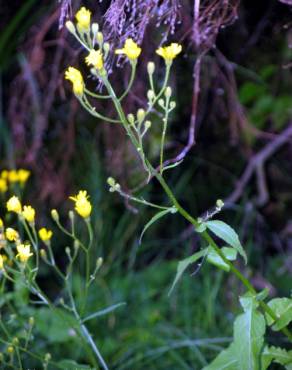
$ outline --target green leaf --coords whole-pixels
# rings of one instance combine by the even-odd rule
[[[265,346],[265,347],[262,354],[261,365],[261,370],[265,370],[269,368],[267,367],[273,362],[277,363],[281,365],[288,365],[292,364],[292,350],[288,351],[285,349],[277,347],[271,346],[272,347]]]
[[[174,281],[168,294],[169,295],[171,294],[174,288],[178,281],[179,280],[186,269],[190,264],[194,263],[201,258],[207,254],[208,250],[208,248],[206,248],[202,250],[183,260],[178,263],[177,272]]]
[[[100,310],[94,313],[89,315],[81,321],[83,322],[83,323],[94,318],[105,315],[113,311],[119,307],[127,304],[124,302],[120,302],[122,303],[115,304],[108,307],[102,310]]]
[[[82,364],[80,364],[72,360],[66,359],[59,362],[58,363],[58,364],[62,369],[67,370],[86,370],[90,370],[91,368],[90,366]]]
[[[229,265],[224,262],[223,260],[212,246],[209,246],[207,258],[207,261],[212,264],[223,270],[228,272],[230,269]],[[235,248],[224,247],[221,250],[227,260],[233,261],[235,260],[237,255],[237,250],[233,249]]]
[[[284,297],[285,298],[275,298],[268,302],[269,307],[272,309],[279,319],[276,321],[267,314],[266,315],[267,322],[269,326],[273,325],[272,329],[276,331],[280,330],[288,325],[292,320],[292,299]]]
[[[260,370],[260,355],[264,343],[265,325],[265,320],[263,315],[256,310],[257,303],[255,297],[243,296],[240,301],[245,312],[237,317],[234,323],[234,343],[238,358],[238,369],[243,370]]]
[[[224,222],[219,220],[214,220],[210,221],[207,221],[206,224],[208,228],[209,229],[217,236],[223,240],[229,245],[236,249],[239,253],[244,259],[246,264],[247,262],[247,257],[245,252],[239,240],[239,238],[237,234],[234,230],[234,229]]]
[[[139,241],[139,243],[140,245],[144,234],[151,225],[164,216],[169,213],[176,213],[177,211],[174,207],[163,210],[159,212],[154,216],[150,219],[150,220],[145,226],[140,236]]]
[[[227,349],[222,351],[212,362],[212,363],[202,369],[205,370],[233,370],[238,369],[237,363],[238,365],[237,354],[234,343],[232,343]]]

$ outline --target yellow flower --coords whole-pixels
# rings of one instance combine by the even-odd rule
[[[1,173],[1,178],[6,179],[8,178],[8,171],[6,170],[2,170]]]
[[[95,67],[96,69],[101,70],[103,67],[103,56],[100,50],[90,50],[90,51],[89,55],[85,58],[85,63],[86,61],[87,65],[91,65]]]
[[[19,181],[18,172],[16,170],[12,170],[8,172],[8,178],[9,182],[13,183]]]
[[[73,87],[73,92],[78,96],[82,96],[84,92],[84,81],[82,75],[79,70],[73,67],[70,67],[66,70],[65,75],[65,79],[69,80],[72,83]]]
[[[23,208],[22,214],[26,221],[30,222],[34,222],[35,220],[35,209],[33,208],[29,205],[27,207],[26,204]]]
[[[141,52],[141,48],[133,41],[134,40],[130,38],[126,40],[123,48],[115,50],[115,53],[118,54],[123,54],[127,56],[131,61],[136,60],[139,56]]]
[[[44,228],[42,228],[38,231],[40,239],[45,242],[50,240],[52,237],[53,233],[52,231],[47,229],[43,227]]]
[[[90,27],[91,16],[91,12],[87,9],[85,7],[81,7],[81,9],[76,13],[75,17],[77,21],[77,27],[79,31],[84,32],[88,31]]]
[[[23,169],[19,169],[18,172],[18,181],[22,184],[24,184],[28,179],[31,173],[29,170]]]
[[[69,199],[73,200],[75,203],[75,209],[78,214],[82,217],[84,218],[88,218],[90,216],[92,209],[91,203],[88,200],[88,196],[86,191],[78,191],[80,192],[76,195],[78,196],[71,196]]]
[[[17,250],[18,254],[15,256],[20,259],[21,262],[25,263],[26,261],[34,254],[30,252],[30,244],[20,244],[17,246]]]
[[[2,229],[4,225],[2,218],[0,218],[0,229]]]
[[[8,189],[7,182],[4,178],[0,178],[0,191],[1,193],[5,193]]]
[[[20,213],[21,213],[22,208],[21,203],[18,197],[17,196],[13,196],[7,201],[6,206],[8,211],[14,212],[19,214]]]
[[[182,46],[179,44],[175,43],[171,43],[169,46],[161,47],[160,48],[156,50],[156,53],[162,57],[165,61],[167,63],[171,63],[174,58],[182,51]]]
[[[7,228],[5,232],[5,237],[6,235],[7,240],[11,241],[15,241],[19,238],[19,234],[18,233],[15,229],[11,228]]]

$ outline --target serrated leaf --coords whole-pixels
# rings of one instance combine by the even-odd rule
[[[268,302],[269,307],[273,310],[276,315],[277,315],[278,319],[274,325],[275,320],[270,316],[266,313],[266,317],[268,325],[272,325],[273,323],[272,329],[276,331],[280,330],[288,325],[292,320],[292,299],[284,297],[285,298],[275,298]]]
[[[210,230],[217,236],[223,240],[229,245],[236,249],[239,253],[244,259],[246,264],[247,262],[247,257],[245,252],[241,244],[238,236],[234,229],[224,222],[219,220],[210,220],[212,221],[208,221],[204,224],[206,224],[209,230]]]
[[[232,343],[227,349],[222,351],[212,362],[212,363],[207,366],[202,369],[204,370],[233,370],[238,369],[237,363],[238,365],[237,355],[234,343]]]
[[[265,320],[263,315],[255,309],[257,304],[254,297],[245,296],[241,302],[245,312],[237,317],[234,323],[234,341],[235,349],[238,354],[238,369],[243,370],[259,370],[260,362],[259,364],[260,355],[264,343],[265,325]]]
[[[169,295],[171,294],[174,288],[178,281],[181,277],[184,272],[189,265],[196,262],[198,260],[204,256],[205,256],[208,251],[208,248],[206,248],[202,250],[183,260],[178,263],[177,272],[175,278],[171,287],[168,294]]]
[[[228,272],[230,269],[229,265],[224,262],[223,260],[212,246],[209,246],[208,254],[207,257],[207,261],[212,264],[223,270]],[[221,247],[221,251],[227,259],[231,261],[235,260],[237,255],[237,250],[233,249],[235,248],[224,247],[222,249]]]
[[[161,218],[169,213],[175,213],[176,211],[177,210],[173,208],[170,208],[163,210],[159,212],[151,218],[149,222],[144,227],[139,239],[139,243],[140,245],[144,234],[151,225]]]
[[[285,349],[277,347],[272,346],[270,347],[266,346],[263,351],[262,355],[261,364],[261,370],[266,370],[271,363],[274,362],[284,366],[287,365],[292,365],[292,350],[288,351]]]

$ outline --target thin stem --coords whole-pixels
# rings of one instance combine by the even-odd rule
[[[131,61],[131,74],[128,86],[125,91],[119,98],[118,97],[119,101],[121,101],[126,97],[131,89],[131,88],[133,84],[136,72],[137,61],[133,61],[132,63]]]
[[[84,90],[86,94],[92,97],[100,99],[109,99],[112,97],[109,95],[103,95],[97,94],[92,92],[86,88]]]

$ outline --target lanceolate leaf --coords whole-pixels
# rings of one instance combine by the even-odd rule
[[[245,252],[239,240],[239,238],[237,234],[234,230],[234,229],[224,222],[219,220],[211,220],[213,221],[208,221],[205,223],[208,229],[210,230],[217,236],[223,240],[229,245],[236,249],[239,253],[244,259],[246,264],[247,262],[247,257]]]
[[[272,318],[267,314],[266,315],[268,325],[270,325],[274,324],[272,328],[276,331],[280,330],[289,324],[292,320],[292,300],[291,298],[287,298],[283,297],[285,298],[275,298],[268,302],[268,304],[272,309],[279,319],[277,320],[275,324],[274,323],[274,319]]]
[[[208,262],[228,272],[230,269],[229,265],[226,264],[218,254],[215,249],[211,246],[209,246],[208,254],[207,259]],[[235,260],[237,255],[237,251],[233,248],[223,247],[221,250],[224,255],[226,259],[231,261]]]
[[[206,248],[202,250],[183,260],[178,263],[177,272],[174,281],[170,290],[168,294],[170,295],[178,281],[182,275],[183,273],[190,264],[194,263],[198,260],[204,256],[205,256],[208,251],[208,248]]]
[[[234,323],[234,343],[238,358],[238,369],[243,370],[260,370],[260,355],[264,343],[265,323],[264,316],[256,310],[257,303],[254,297],[246,297],[242,300],[244,311],[244,313],[237,317]]]
[[[144,234],[151,225],[164,216],[169,213],[174,213],[177,211],[173,208],[170,208],[163,210],[159,212],[154,216],[150,219],[150,220],[145,226],[141,234],[139,240],[139,242],[140,244],[143,237]]]
[[[271,346],[271,347],[266,346],[263,351],[262,355],[261,370],[266,370],[270,364],[274,361],[274,362],[285,366],[286,365],[292,365],[292,350],[288,351],[282,348],[275,347]]]
[[[237,354],[236,349],[234,343],[232,343],[228,348],[220,353],[211,364],[210,364],[202,369],[205,370],[235,370],[239,369],[238,366]]]

